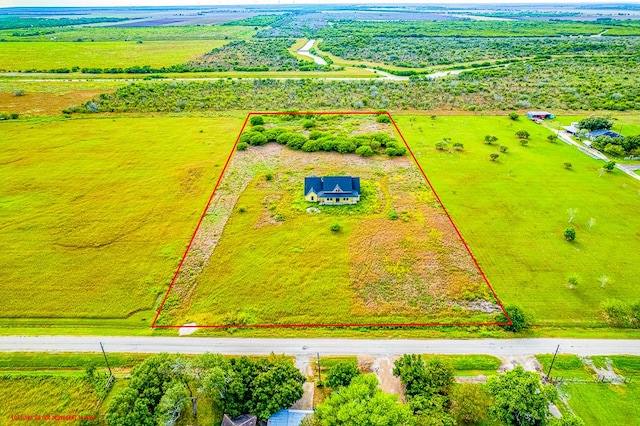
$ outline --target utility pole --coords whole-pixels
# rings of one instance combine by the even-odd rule
[[[109,371],[111,377],[113,375],[109,365],[107,357],[103,346],[102,342],[100,342],[101,349],[105,360],[106,365]]]
[[[559,349],[559,345],[557,345],[557,348],[552,359],[551,363],[546,378],[548,382],[550,380],[550,376],[552,369],[554,363],[558,353]]]

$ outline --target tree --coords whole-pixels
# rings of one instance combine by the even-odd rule
[[[305,379],[293,363],[285,358],[280,358],[268,363],[262,364],[258,363],[258,374],[252,382],[253,390],[253,403],[256,407],[252,412],[261,420],[265,421],[279,410],[290,406],[300,399],[304,393],[303,386]]]
[[[421,394],[427,387],[427,379],[426,366],[422,356],[415,354],[406,354],[394,362],[393,374],[400,378],[408,398]]]
[[[464,149],[464,145],[463,144],[459,142],[455,142],[454,144],[453,142],[453,148],[457,151],[462,151]]]
[[[502,153],[506,153],[508,151],[508,147],[504,145],[500,145],[499,148],[500,152]]]
[[[168,426],[174,426],[179,418],[184,409],[188,406],[189,396],[183,384],[179,382],[175,382],[172,386],[167,389],[161,399],[157,408],[157,413],[158,423]]]
[[[437,141],[439,142],[436,142],[435,146],[437,150],[445,150],[447,147],[448,146],[446,142],[442,141]]]
[[[524,130],[520,130],[515,133],[517,138],[522,140],[526,140],[530,138],[530,135],[528,131]]]
[[[523,310],[519,306],[513,305],[505,307],[505,310],[511,320],[512,324],[504,326],[504,330],[515,332],[519,332],[528,327],[528,319],[525,314]],[[498,318],[498,322],[507,322],[507,317],[502,313]]]
[[[564,168],[569,170],[570,169],[572,168],[572,164],[569,162],[564,162],[563,164]]]
[[[613,120],[605,117],[600,117],[592,116],[579,121],[578,126],[579,129],[584,129],[589,131],[593,131],[603,129],[611,129],[613,125]]]
[[[511,120],[515,121],[519,118],[519,114],[515,112],[510,112],[512,113],[508,113],[510,114],[508,115]]]
[[[585,426],[584,421],[580,418],[576,416],[568,414],[564,414],[561,418],[553,418],[548,422],[548,426]]]
[[[147,401],[140,398],[137,391],[131,388],[127,388],[116,394],[110,404],[105,417],[106,424],[110,426],[128,426],[132,425],[151,426],[155,425],[153,414],[149,409]]]
[[[351,383],[352,379],[361,374],[360,370],[358,368],[357,363],[354,359],[353,361],[347,361],[341,362],[332,367],[327,376],[326,381],[327,387],[336,388],[343,386],[347,386]]]
[[[608,161],[603,167],[606,171],[610,172],[613,171],[614,168],[616,164],[614,161]]]
[[[490,145],[498,141],[498,139],[496,136],[490,135],[486,135],[484,138],[484,143]]]
[[[519,141],[522,147],[527,146],[529,141],[527,140],[529,139],[520,139],[520,141]]]
[[[499,156],[499,154],[495,153],[491,153],[490,156],[490,161],[496,161],[496,160]]]
[[[558,139],[558,136],[554,134],[547,136],[547,140],[551,143],[555,143]]]
[[[545,424],[549,411],[549,402],[554,400],[557,394],[553,385],[542,386],[538,374],[524,371],[521,365],[501,376],[489,378],[486,384],[486,388],[493,397],[494,401],[489,412],[506,425],[535,426]]]
[[[250,122],[251,126],[262,125],[264,124],[264,120],[262,116],[258,115],[253,115],[252,117],[251,115]]]
[[[471,383],[462,383],[453,390],[450,412],[457,422],[458,425],[475,425],[486,421],[491,400],[489,394],[479,385]]]
[[[567,241],[574,241],[576,237],[576,232],[574,228],[573,227],[569,227],[567,228],[566,228],[563,235]]]
[[[415,421],[408,406],[400,403],[397,395],[386,394],[378,388],[378,381],[375,375],[361,375],[354,378],[349,386],[339,388],[333,392],[327,399],[317,406],[315,416],[318,423],[323,426],[349,426],[353,425],[364,426],[379,426],[383,425],[406,426],[413,426]]]
[[[338,222],[336,221],[332,222],[332,223],[330,228],[332,232],[337,233],[341,231],[342,229],[342,225]]]

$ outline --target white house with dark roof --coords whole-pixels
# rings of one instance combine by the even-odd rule
[[[331,205],[356,204],[360,199],[360,178],[348,176],[328,176],[322,177],[312,176],[305,178],[305,182],[304,193],[306,201],[317,202],[322,205]]]

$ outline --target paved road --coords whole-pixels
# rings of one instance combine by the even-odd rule
[[[338,355],[360,355],[389,356],[410,353],[465,354],[528,355],[546,353],[552,353],[559,343],[562,353],[570,353],[582,356],[626,354],[640,356],[640,340],[568,339],[485,339],[463,340],[401,340],[310,339],[257,339],[235,338],[159,337],[101,337],[71,336],[0,336],[0,352],[20,351],[35,352],[57,351],[62,352],[96,352],[100,350],[99,342],[103,342],[106,351],[112,352],[160,353],[161,352],[195,354],[210,352],[234,355],[251,354],[261,355],[273,352],[296,356],[305,354]]]

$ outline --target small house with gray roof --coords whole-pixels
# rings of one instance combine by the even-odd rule
[[[321,205],[332,205],[355,204],[360,200],[360,178],[348,176],[328,176],[322,177],[313,176],[305,178],[304,193],[306,201],[317,202]]]

